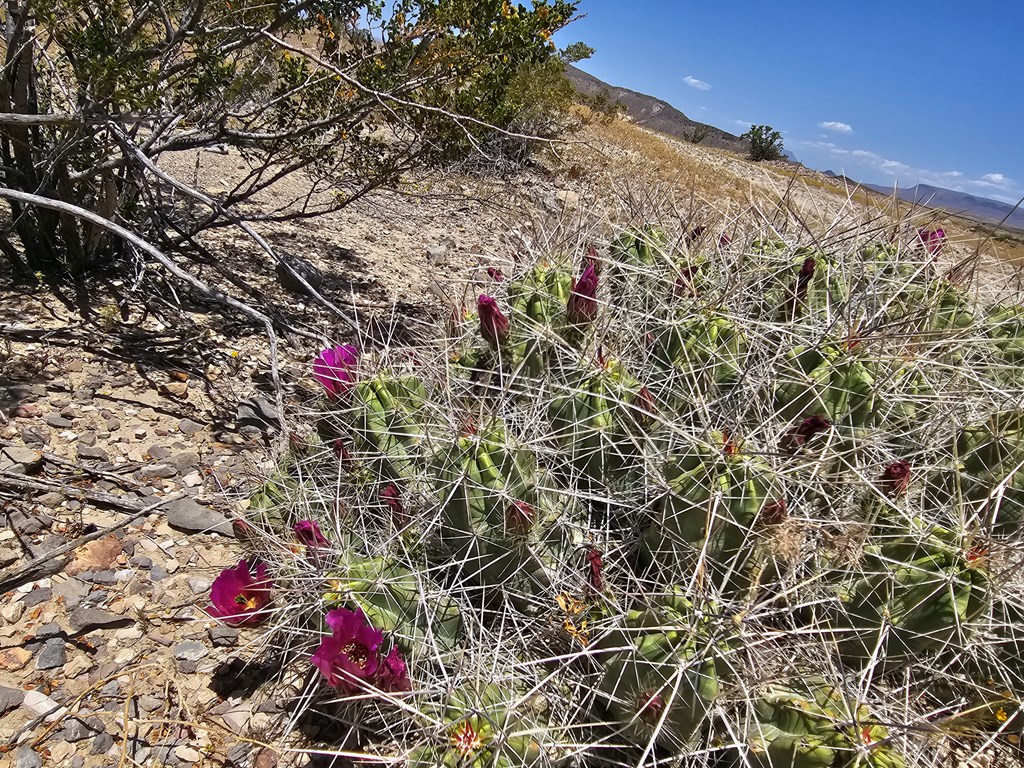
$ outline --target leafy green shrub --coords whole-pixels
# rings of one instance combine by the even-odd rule
[[[754,161],[772,161],[782,159],[784,155],[784,151],[781,134],[769,126],[763,125],[752,125],[750,129],[739,138],[750,141],[750,159]]]

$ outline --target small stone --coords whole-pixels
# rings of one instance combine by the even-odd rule
[[[198,577],[190,577],[187,582],[194,595],[201,595],[205,594],[210,590],[212,583],[209,579]]]
[[[169,479],[174,477],[178,474],[178,470],[171,464],[162,463],[144,466],[135,472],[135,477],[140,480],[157,479]]]
[[[168,573],[163,567],[156,563],[150,570],[150,580],[156,582],[162,581],[168,578]]]
[[[205,429],[205,425],[200,424],[190,419],[186,418],[181,420],[178,425],[178,429],[184,434],[190,436],[195,434]]]
[[[92,737],[103,730],[100,728],[95,728],[92,724],[77,718],[71,718],[65,722],[63,737],[65,741],[74,743]]]
[[[236,644],[240,633],[235,629],[219,625],[207,630],[212,643],[216,647],[229,647]]]
[[[133,436],[137,439],[141,440],[147,436],[147,430],[140,428],[133,430]]]
[[[203,481],[199,473],[194,471],[187,474],[181,478],[181,482],[187,487],[193,488],[201,486]]]
[[[169,463],[173,465],[179,472],[184,472],[199,463],[200,459],[198,454],[193,452],[185,452],[176,454],[170,458]]]
[[[63,667],[66,661],[66,645],[64,640],[60,638],[55,638],[45,642],[40,650],[36,655],[36,668],[39,670],[48,670]]]
[[[171,454],[169,450],[163,447],[154,445],[149,447],[146,451],[150,458],[157,461],[168,458]]]
[[[0,469],[17,474],[35,474],[42,467],[42,454],[38,451],[25,447],[13,446],[0,449]]]
[[[105,450],[97,446],[89,446],[78,443],[76,446],[76,452],[79,459],[90,459],[102,461],[109,461],[109,456]]]
[[[100,732],[93,740],[90,752],[94,755],[100,755],[105,754],[113,747],[115,740],[113,736],[106,732]]]
[[[19,601],[7,605],[0,609],[0,616],[6,624],[13,624],[17,622],[25,612],[25,606],[23,602]]]
[[[164,704],[163,700],[155,696],[149,695],[144,695],[138,698],[138,705],[143,711],[150,712],[156,711],[162,708]]]
[[[207,656],[208,650],[205,645],[197,641],[183,641],[174,646],[173,650],[175,658],[184,661],[190,661],[195,662]]]
[[[93,664],[89,657],[83,654],[75,654],[69,661],[65,663],[62,673],[65,678],[73,679],[86,672],[92,669]]]
[[[187,382],[181,382],[174,381],[170,382],[159,384],[158,390],[161,394],[169,397],[180,398],[186,398],[188,394],[188,386]]]
[[[121,428],[121,423],[119,419],[115,418],[107,418],[105,423],[106,429],[110,432],[115,432]]]
[[[173,639],[167,636],[154,631],[147,634],[147,637],[154,642],[165,647],[169,647],[173,643]]]
[[[121,627],[133,623],[131,618],[95,608],[80,608],[73,610],[69,618],[69,623],[73,630],[78,634],[95,630]]]
[[[0,650],[0,670],[9,671],[17,671],[24,668],[32,658],[32,653],[24,648],[15,647]]]
[[[22,746],[17,749],[14,756],[13,768],[42,768],[43,764],[42,756],[28,746]]]
[[[50,438],[49,434],[34,428],[25,428],[18,431],[24,443],[30,447],[41,448],[50,442]]]
[[[52,413],[46,416],[45,421],[46,424],[56,429],[69,429],[74,426],[72,421],[59,415],[58,413]]]
[[[110,569],[99,571],[93,573],[91,580],[93,583],[107,586],[113,585],[117,583],[117,578],[115,572]]]
[[[54,585],[52,589],[54,595],[59,599],[63,599],[65,609],[70,610],[74,610],[89,595],[90,587],[83,581],[77,578],[70,578]],[[74,561],[66,568],[70,569]]]
[[[78,441],[79,444],[91,447],[96,445],[97,436],[95,432],[91,431],[80,434]]]
[[[39,407],[32,404],[23,404],[16,407],[11,411],[11,415],[15,418],[33,418],[42,415],[42,411]]]
[[[39,691],[31,690],[25,692],[22,705],[24,707],[36,717],[44,717],[46,722],[53,722],[63,716],[67,709],[60,705],[55,701]]]
[[[30,608],[49,601],[52,596],[52,590],[49,588],[35,588],[24,597],[22,601],[26,608]]]
[[[12,688],[4,686],[0,686],[0,716],[1,716],[21,705],[24,698],[25,692],[16,688]]]
[[[34,637],[39,640],[51,639],[59,636],[62,631],[59,625],[55,622],[49,622],[37,628],[33,633]]]
[[[183,497],[170,502],[166,507],[166,517],[168,525],[176,530],[191,533],[210,532],[233,538],[233,530],[229,520],[221,513],[199,504],[190,498]]]
[[[116,640],[136,640],[141,638],[143,634],[142,630],[137,627],[128,627],[114,631],[114,636]]]
[[[183,745],[181,745],[175,748],[174,753],[177,758],[185,762],[191,763],[195,763],[199,761],[201,756],[197,749]]]
[[[237,743],[228,748],[226,755],[228,766],[239,768],[246,763],[247,758],[252,748],[251,744],[243,743]]]
[[[134,556],[129,559],[129,564],[135,567],[146,569],[150,569],[153,565],[151,557],[139,555],[140,556]]]
[[[180,564],[177,560],[172,558],[167,560],[164,564],[164,568],[168,574],[173,574],[180,568]]]
[[[89,571],[101,571],[110,568],[122,551],[122,541],[114,533],[99,539],[88,543],[76,552],[74,559],[67,567],[67,573],[74,575]]]

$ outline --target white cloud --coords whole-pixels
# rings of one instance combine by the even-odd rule
[[[819,127],[829,131],[846,134],[851,134],[854,132],[852,126],[843,122],[837,121],[823,121],[818,124]]]
[[[689,86],[696,89],[706,91],[711,89],[713,87],[708,83],[698,79],[688,74],[683,80]]]
[[[983,181],[998,186],[1004,186],[1008,184],[1010,180],[1001,173],[988,173],[981,176],[981,181]]]
[[[749,128],[756,123],[752,122],[754,121],[735,119],[732,121],[735,125],[743,127]]]

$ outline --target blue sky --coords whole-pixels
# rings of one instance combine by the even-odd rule
[[[783,132],[785,147],[807,166],[843,172],[858,181],[910,187],[919,181],[1015,203],[1024,191],[1024,3],[1001,0],[948,1],[836,0],[771,2],[664,0],[580,0],[580,12],[588,15],[559,34],[560,45],[581,39],[598,50],[581,68],[612,84],[628,87],[667,100],[690,117],[741,134],[752,122],[769,124]]]

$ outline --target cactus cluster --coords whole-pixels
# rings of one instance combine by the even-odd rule
[[[244,527],[256,553],[274,574],[274,602],[259,614],[296,649],[302,636],[322,668],[327,637],[356,677],[325,685],[363,750],[427,766],[652,765],[666,758],[705,764],[790,767],[939,765],[949,751],[1008,738],[1024,686],[1013,649],[1024,628],[992,618],[1021,613],[1013,598],[1015,551],[1024,537],[1024,415],[1015,367],[1024,354],[1024,321],[1018,308],[982,302],[941,275],[932,241],[794,244],[768,237],[701,248],[651,226],[622,231],[607,242],[492,269],[474,306],[463,308],[438,338],[414,349],[388,346],[321,355],[314,372],[327,393],[315,423],[252,501]],[[374,641],[346,640],[336,610],[371,627]],[[379,669],[402,662],[388,677],[357,674],[368,652]]]

